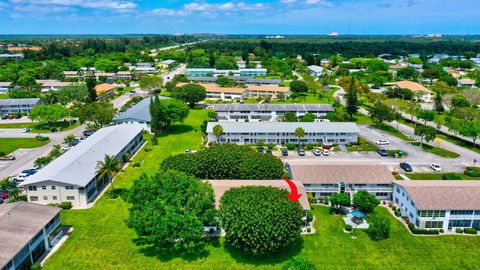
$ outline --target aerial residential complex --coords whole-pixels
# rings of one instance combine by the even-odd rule
[[[129,124],[142,125],[145,130],[150,130],[150,123],[151,119],[150,108],[151,98],[145,98],[130,108],[116,116],[113,120],[115,124]],[[168,99],[168,97],[158,96],[159,99]]]
[[[452,231],[458,228],[474,228],[480,231],[480,182],[468,180],[430,180],[428,181],[395,181],[393,197],[393,201],[401,211],[402,215],[407,217],[418,229],[440,229]]]
[[[283,82],[279,79],[260,79],[251,77],[243,76],[226,76],[226,78],[233,81],[238,84],[249,85],[265,85],[278,86]],[[188,80],[193,83],[213,83],[217,82],[218,78],[219,77],[188,77]]]
[[[273,122],[282,121],[285,114],[289,112],[295,113],[296,117],[301,117],[308,113],[315,114],[315,121],[323,121],[327,119],[327,113],[333,112],[333,107],[329,104],[215,104],[211,106],[218,114],[217,119],[220,121],[248,121],[252,122],[261,121]]]
[[[311,193],[316,198],[326,198],[336,193],[348,193],[352,199],[356,191],[365,190],[374,195],[380,200],[391,200],[393,187],[393,182],[395,179],[387,166],[376,164],[356,162],[352,164],[323,161],[288,161],[285,165],[291,179],[301,182],[305,187],[306,192]]]
[[[109,180],[108,177],[100,180],[96,171],[98,162],[104,159],[105,155],[112,155],[122,161],[125,154],[133,155],[143,143],[142,134],[143,126],[139,125],[116,125],[101,129],[53,161],[20,184],[26,190],[28,201],[34,203],[45,204],[67,202],[71,202],[74,208],[86,208],[101,192]]]
[[[219,143],[254,144],[258,142],[271,143],[278,145],[285,144],[323,144],[327,145],[340,144],[347,144],[358,141],[358,137],[359,129],[355,123],[341,122],[254,122],[225,122],[209,122],[207,125],[207,131],[208,141],[216,141]],[[223,126],[223,135],[218,138],[213,132],[213,128],[217,125]],[[302,128],[304,131],[304,136],[300,138],[294,135],[297,128]]]
[[[266,76],[268,70],[264,68],[242,68],[235,70],[219,70],[212,68],[187,68],[186,73],[187,77],[203,77],[234,76],[257,77]]]
[[[22,99],[0,99],[0,114],[9,113],[28,113],[36,106],[42,103],[40,98],[26,98]]]
[[[58,236],[52,234],[60,224],[60,218],[59,213],[61,209],[56,207],[46,206],[30,203],[20,201],[7,204],[0,204],[0,237],[1,241],[0,256],[0,266],[2,270],[7,270],[28,269],[58,242]]]

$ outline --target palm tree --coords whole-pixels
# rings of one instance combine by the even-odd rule
[[[119,160],[115,157],[111,155],[106,154],[104,157],[104,160],[100,161],[97,162],[98,168],[96,172],[98,174],[98,178],[96,179],[103,180],[107,176],[112,186],[112,190],[111,191],[113,195],[113,179],[116,174],[120,171],[121,171],[121,165]]]
[[[300,147],[300,139],[304,137],[305,135],[305,130],[303,128],[299,127],[297,129],[296,127],[295,133],[294,131],[296,137],[298,138],[298,143]]]
[[[223,128],[221,125],[215,125],[213,128],[213,133],[217,138],[217,144],[220,138],[223,134],[224,133]]]

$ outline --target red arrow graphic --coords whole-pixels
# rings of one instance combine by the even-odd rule
[[[291,180],[286,178],[281,178],[289,185],[291,192],[292,193],[285,195],[293,202],[297,202],[302,195],[303,194],[299,194],[298,191],[297,187]]]

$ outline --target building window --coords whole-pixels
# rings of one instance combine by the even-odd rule
[[[449,227],[471,227],[472,223],[472,220],[450,220],[449,223]]]
[[[57,196],[52,196],[52,200],[57,200]]]
[[[445,217],[445,215],[446,211],[442,210],[421,210],[423,211],[419,211],[419,216],[424,217]]]
[[[452,215],[473,215],[474,211],[472,210],[453,210],[449,213]]]
[[[73,190],[73,186],[65,186],[65,189],[68,190]]]
[[[42,190],[46,190],[46,186],[42,186]]]
[[[443,228],[443,221],[426,221],[425,224],[425,228],[428,229],[439,229]]]
[[[66,196],[66,200],[71,200],[69,201],[74,200],[75,200],[75,197],[73,196]]]
[[[38,197],[36,196],[30,196],[30,201],[38,201]]]
[[[28,190],[31,191],[37,191],[37,186],[28,186]]]
[[[48,200],[48,196],[43,196],[43,200]]]
[[[56,186],[51,186],[52,191],[53,190],[56,190]]]

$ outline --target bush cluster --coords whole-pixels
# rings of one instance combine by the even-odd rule
[[[466,176],[475,177],[480,177],[480,167],[466,167],[464,173]]]
[[[442,180],[461,180],[461,177],[455,173],[446,173],[441,176]]]
[[[431,230],[423,229],[419,229],[415,228],[414,224],[413,223],[409,223],[408,226],[410,230],[413,234],[433,235],[437,235],[441,232],[439,230],[435,229]]]
[[[261,180],[266,179],[280,179],[284,171],[282,162],[277,158],[271,155],[262,154],[247,146],[241,146],[230,144],[225,144],[221,145],[216,145],[191,154],[181,154],[168,157],[161,164],[162,169],[171,169],[183,172],[201,179],[257,179]]]
[[[477,234],[477,229],[473,228],[464,228],[463,231],[463,233],[468,234]]]
[[[349,232],[352,231],[353,227],[351,226],[353,225],[347,224],[345,226],[345,231]]]
[[[67,210],[72,208],[72,203],[70,202],[62,202],[58,204],[56,203],[52,203],[47,205],[63,208],[61,209]]]

